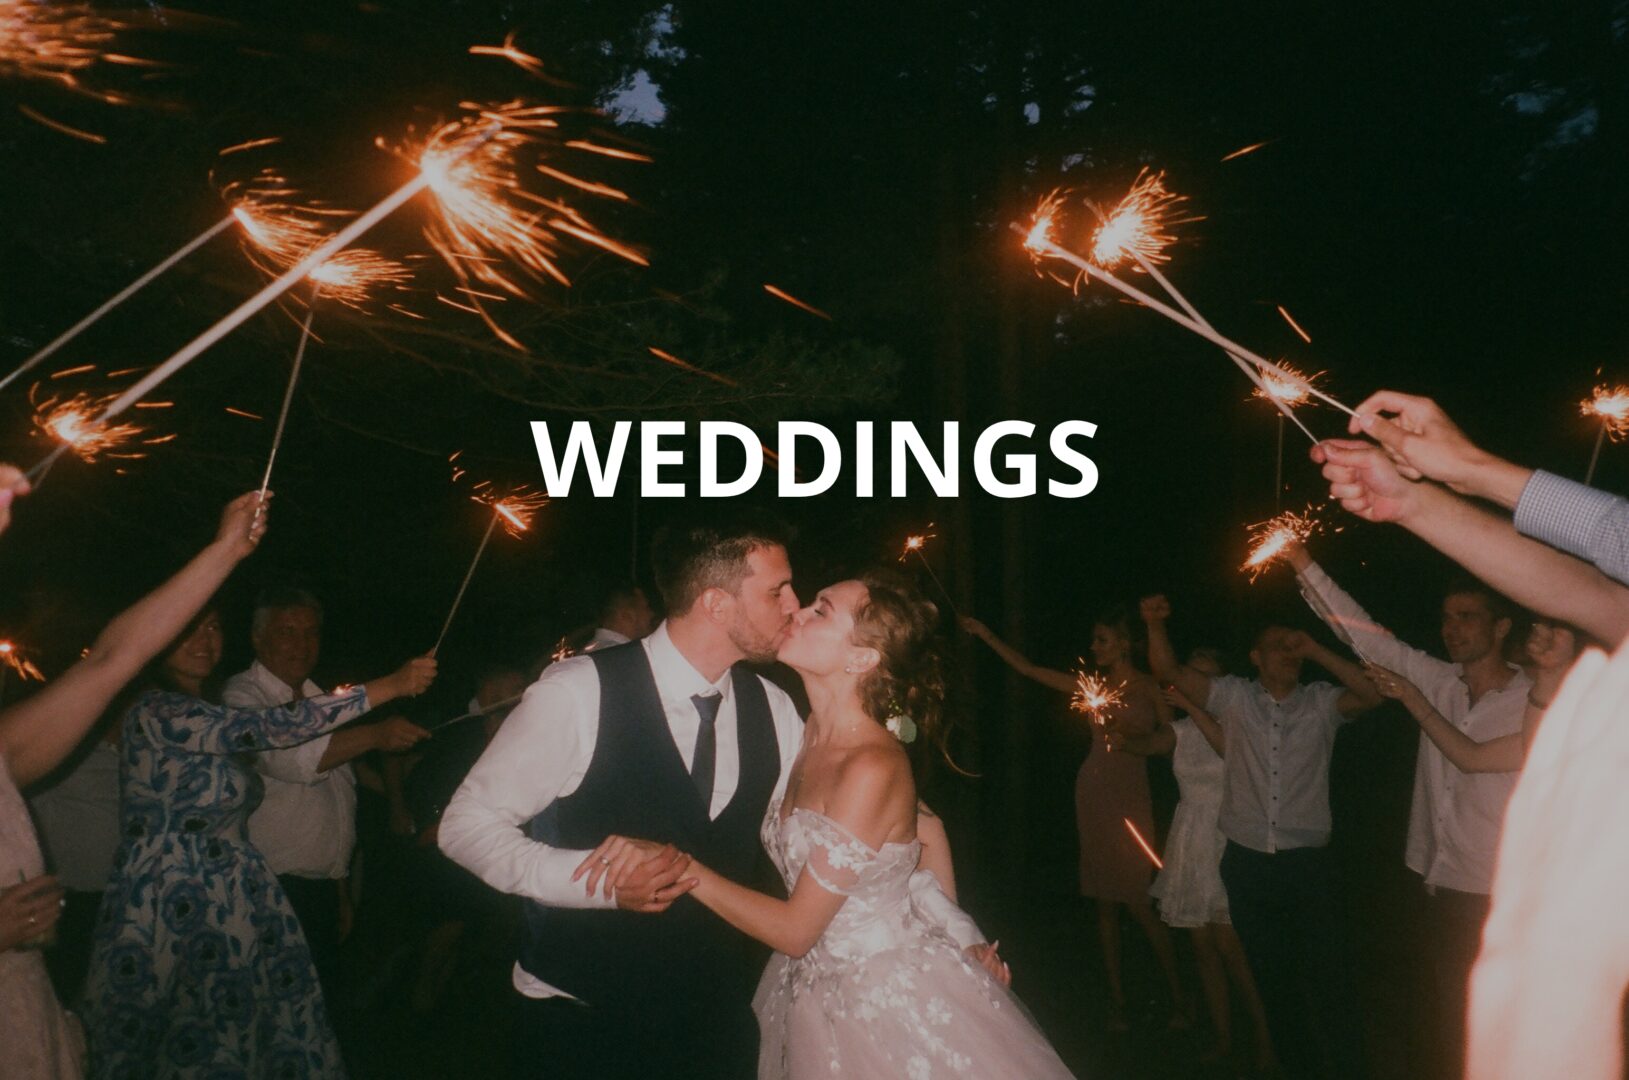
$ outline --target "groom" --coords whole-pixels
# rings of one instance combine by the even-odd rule
[[[742,515],[730,521],[663,530],[655,539],[652,562],[668,616],[647,638],[553,664],[527,692],[450,802],[441,821],[438,844],[447,855],[494,887],[525,899],[525,937],[512,978],[526,1001],[515,1047],[515,1077],[610,1079],[659,1076],[719,1080],[750,1079],[756,1070],[757,1027],[749,1005],[762,960],[745,938],[682,892],[690,853],[733,880],[753,881],[761,853],[759,826],[799,751],[803,725],[789,696],[736,662],[772,660],[798,606],[782,528],[772,521]],[[612,899],[588,896],[571,875],[602,839],[612,833],[648,838],[671,846],[627,878]]]

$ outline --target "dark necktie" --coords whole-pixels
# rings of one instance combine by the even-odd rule
[[[721,693],[695,694],[691,698],[701,719],[691,767],[691,776],[703,803],[704,809],[709,815],[713,793],[716,758],[716,719],[722,700]]]

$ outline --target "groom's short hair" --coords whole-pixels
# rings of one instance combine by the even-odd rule
[[[769,546],[786,547],[791,537],[789,528],[772,514],[741,509],[700,521],[664,525],[656,534],[651,547],[655,581],[669,616],[686,614],[705,590],[717,587],[736,595],[750,568],[747,559],[752,551]]]

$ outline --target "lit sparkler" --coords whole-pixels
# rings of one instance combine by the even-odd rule
[[[536,514],[549,501],[545,495],[525,486],[511,486],[501,490],[488,479],[474,485],[472,500],[490,509],[492,513],[484,534],[460,586],[430,656],[435,656],[443,642],[466,593],[469,585],[496,528],[501,523],[509,534],[517,537],[529,530]],[[454,464],[454,482],[465,474],[465,470]],[[457,452],[448,460],[455,462],[461,452]]]
[[[11,640],[0,640],[0,666],[0,670],[14,671],[22,679],[36,681],[44,681],[44,675],[36,665],[24,655],[23,651]]]
[[[1101,726],[1107,723],[1107,712],[1123,703],[1124,684],[1112,687],[1102,676],[1080,670],[1075,672],[1076,687],[1069,703],[1071,709],[1085,716],[1092,722]]]
[[[1129,819],[1123,817],[1123,821],[1134,840],[1148,857],[1157,869],[1163,869],[1163,863],[1149,843],[1145,840],[1136,827]]]
[[[561,638],[557,643],[554,649],[551,653],[551,661],[558,662],[562,661],[574,655],[574,651],[570,646],[568,642],[569,635]]]
[[[1596,387],[1590,399],[1581,403],[1580,410],[1582,415],[1598,417],[1601,423],[1584,483],[1591,483],[1604,441],[1609,437],[1615,442],[1629,434],[1629,386],[1620,385],[1611,387],[1603,385]]]
[[[932,567],[925,555],[925,548],[928,541],[937,537],[936,533],[911,534],[905,539],[899,558],[899,562],[905,562],[912,554],[916,555],[921,564],[944,597],[953,615],[959,616],[959,612],[951,595]],[[933,523],[929,522],[928,529],[933,528]]]
[[[1284,446],[1284,421],[1287,416],[1293,419],[1292,408],[1308,403],[1313,382],[1324,373],[1306,375],[1287,364],[1282,364],[1275,370],[1262,369],[1258,374],[1257,387],[1252,396],[1272,403],[1279,411],[1276,428],[1275,476],[1275,509],[1279,508],[1284,489],[1283,468]]]
[[[450,268],[477,313],[500,340],[524,352],[522,344],[493,320],[480,298],[531,298],[533,285],[549,282],[569,287],[570,282],[560,262],[571,241],[596,247],[635,264],[648,266],[648,260],[636,250],[606,235],[565,199],[577,192],[612,199],[626,198],[621,191],[568,176],[547,161],[559,123],[554,117],[568,110],[563,107],[530,105],[516,101],[488,106],[465,102],[469,117],[440,125],[426,135],[394,150],[417,164],[428,179],[438,212],[424,232],[430,244]],[[553,187],[538,192],[534,177],[553,182]]]
[[[39,383],[30,391],[34,431],[59,443],[59,450],[67,449],[89,463],[103,456],[118,458],[139,458],[145,454],[127,448],[145,429],[132,423],[109,423],[96,419],[112,397],[96,397],[86,393],[78,393],[65,397],[51,396],[38,400]]]
[[[1175,225],[1200,220],[1194,216],[1176,217],[1188,197],[1171,192],[1165,185],[1163,172],[1152,173],[1145,167],[1139,173],[1130,190],[1103,219],[1094,236],[1091,247],[1091,259],[1105,269],[1112,269],[1134,257],[1139,262],[1164,262],[1170,260],[1165,251],[1177,238],[1169,230]]]
[[[1298,513],[1290,510],[1265,521],[1249,526],[1251,545],[1249,556],[1241,567],[1242,571],[1248,572],[1252,583],[1270,566],[1285,555],[1294,544],[1301,543],[1323,527],[1308,512]]]

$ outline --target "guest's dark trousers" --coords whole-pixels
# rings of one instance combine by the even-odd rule
[[[679,1080],[752,1080],[756,1077],[758,1037],[756,1020],[745,1000],[723,1008],[702,988],[684,985],[681,973],[675,973],[671,996],[642,1006],[589,1006],[565,998],[525,999],[518,1014],[511,1075],[516,1080],[647,1080],[658,1077]]]
[[[1490,909],[1489,896],[1438,887],[1425,898],[1423,925],[1429,968],[1428,1007],[1423,1011],[1429,1022],[1425,1036],[1426,1056],[1430,1064],[1428,1078],[1458,1080],[1463,1074],[1470,975],[1480,949],[1482,929]]]
[[[304,932],[330,1015],[335,1011],[336,972],[339,949],[340,901],[338,880],[329,878],[322,879],[280,874],[278,880],[285,892]]]
[[[1289,1076],[1316,1080],[1366,1077],[1361,1020],[1331,856],[1324,848],[1290,849],[1267,855],[1228,841],[1221,866],[1233,925],[1246,953],[1265,1008],[1274,1044]]]

